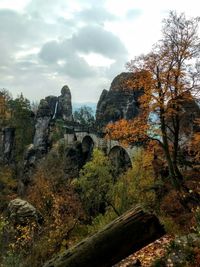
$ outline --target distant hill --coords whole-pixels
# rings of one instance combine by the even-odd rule
[[[90,106],[88,107],[92,108],[94,115],[96,111],[96,109],[97,103],[91,102],[73,102],[72,104],[73,112],[77,110],[83,106]]]

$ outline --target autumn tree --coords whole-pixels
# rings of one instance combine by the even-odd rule
[[[33,244],[28,252],[29,254],[26,258],[26,264],[23,266],[41,266],[43,262],[47,260],[53,254],[71,245],[72,240],[70,240],[73,231],[80,221],[84,221],[85,214],[84,213],[79,199],[70,181],[66,179],[66,175],[64,171],[65,162],[64,155],[62,148],[58,146],[58,149],[52,149],[45,158],[38,163],[37,169],[32,179],[32,183],[28,186],[26,194],[26,199],[42,214],[44,221],[41,227],[39,235],[36,233]]]
[[[109,135],[113,138],[123,141],[132,142],[148,140],[156,140],[162,148],[166,159],[170,175],[172,182],[175,186],[179,187],[183,178],[178,166],[178,156],[180,151],[182,124],[184,110],[183,103],[189,99],[199,98],[200,66],[198,59],[200,48],[200,40],[198,36],[198,28],[199,18],[195,18],[187,19],[183,13],[179,15],[175,12],[171,11],[168,18],[163,21],[162,35],[162,39],[155,44],[152,50],[149,54],[140,56],[130,61],[127,65],[128,69],[134,73],[134,79],[130,82],[132,88],[144,88],[144,93],[140,98],[141,111],[139,116],[131,121],[122,120],[114,124],[110,124],[107,128]],[[193,117],[189,119],[194,121],[196,119]]]

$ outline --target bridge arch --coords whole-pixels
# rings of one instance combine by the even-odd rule
[[[74,136],[76,137],[76,141],[80,142],[82,147],[82,150],[84,154],[84,163],[90,159],[92,154],[93,149],[96,148],[103,150],[106,154],[106,155],[110,156],[111,160],[119,173],[121,168],[122,171],[124,171],[130,167],[132,166],[131,161],[131,160],[134,156],[138,148],[137,146],[131,146],[124,148],[121,145],[118,141],[114,140],[108,140],[100,136],[96,133],[83,132],[79,131],[75,132],[72,134],[68,134],[70,133],[65,134],[64,138],[67,145],[70,145],[74,143]]]
[[[114,167],[114,172],[116,176],[124,172],[129,168],[132,167],[131,159],[130,159],[129,155],[125,149],[119,145],[116,145],[112,147],[108,155],[111,161],[111,162]]]
[[[85,164],[90,158],[91,158],[93,150],[95,144],[92,138],[90,137],[92,136],[87,135],[83,137],[82,142],[82,146],[83,160]]]

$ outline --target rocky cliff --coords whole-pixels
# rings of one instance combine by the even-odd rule
[[[34,148],[36,148],[40,150],[45,153],[47,152],[49,145],[49,138],[50,124],[53,120],[60,119],[66,121],[72,121],[72,114],[71,93],[69,88],[66,84],[61,90],[61,95],[57,97],[55,96],[47,96],[46,98],[41,100],[39,106],[37,114],[37,116],[35,128],[35,134],[33,142]]]
[[[97,105],[96,118],[96,125],[101,128],[105,126],[110,122],[116,121],[123,118],[128,119],[134,118],[138,115],[139,111],[139,104],[138,99],[141,95],[143,91],[141,89],[133,90],[130,85],[130,81],[134,78],[134,74],[130,73],[122,73],[115,77],[111,84],[109,91],[103,90]]]
[[[176,99],[176,101],[180,110],[179,113],[179,120],[180,120],[179,124],[180,129],[179,134],[179,143],[181,146],[183,148],[188,145],[194,133],[200,132],[200,127],[198,123],[197,122],[200,118],[200,108],[194,97],[189,93],[191,92],[185,92]],[[168,102],[168,106],[174,108],[173,105],[173,101]],[[173,127],[173,123],[169,119],[168,123]],[[173,134],[172,137],[170,138],[173,138]],[[171,134],[170,131],[169,134]]]
[[[3,130],[0,134],[0,139],[1,137],[0,144],[0,162],[3,162],[4,164],[8,164],[12,162],[13,158],[14,143],[15,135],[15,129],[10,127],[7,127],[3,129]]]
[[[30,182],[31,177],[33,173],[38,160],[42,158],[49,150],[51,146],[50,132],[55,120],[59,119],[65,121],[72,121],[72,114],[71,93],[69,87],[65,85],[61,90],[61,95],[57,97],[55,96],[48,96],[44,99],[41,100],[38,109],[36,117],[35,132],[34,138],[33,140],[33,144],[30,144],[25,153],[24,158],[24,162],[23,173],[21,179],[19,183],[19,192],[23,195],[24,186]]]

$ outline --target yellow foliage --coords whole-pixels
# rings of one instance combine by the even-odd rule
[[[31,260],[33,266],[37,266],[38,260],[45,261],[54,253],[59,251],[69,246],[69,238],[71,232],[79,221],[84,216],[80,202],[69,181],[54,176],[58,173],[54,168],[53,164],[50,166],[42,163],[34,176],[34,183],[28,188],[27,195],[27,200],[37,208],[42,214],[44,219],[44,223],[42,226],[42,233],[36,236],[35,242],[32,248],[32,255],[28,257],[27,262]],[[22,240],[23,236],[21,236]]]
[[[185,114],[187,112],[183,104],[188,102],[196,96],[199,97],[199,69],[194,65],[198,62],[199,45],[198,28],[199,18],[187,19],[183,13],[179,15],[175,12],[170,12],[169,17],[164,21],[162,34],[163,33],[162,39],[157,42],[153,47],[151,52],[145,55],[140,55],[127,64],[128,70],[135,74],[135,78],[130,81],[131,85],[130,88],[133,90],[143,88],[143,94],[139,99],[140,111],[138,116],[131,121],[122,120],[107,126],[107,137],[118,140],[123,143],[131,143],[144,141],[149,141],[149,139],[153,139],[160,143],[166,159],[172,184],[178,189],[180,186],[179,178],[181,180],[183,175],[179,169],[178,163],[178,155],[181,150],[181,142],[180,134],[188,131],[182,122]],[[154,131],[160,130],[159,135]],[[151,114],[155,117],[151,120]],[[192,108],[188,111],[192,113]],[[191,123],[195,123],[193,120]]]
[[[139,149],[134,156],[133,161],[133,167],[129,170],[121,177],[119,179],[114,187],[113,192],[113,199],[114,205],[119,212],[122,213],[133,205],[139,204],[145,208],[149,210],[155,210],[156,206],[156,195],[154,189],[154,185],[160,181],[155,181],[154,173],[152,165],[152,154],[148,153],[144,149]]]

